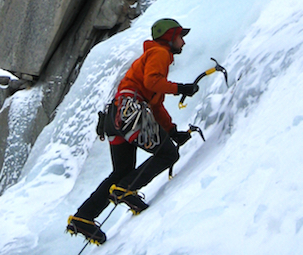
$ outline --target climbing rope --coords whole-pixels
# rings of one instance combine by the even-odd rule
[[[126,190],[125,194],[124,193],[120,199],[124,198],[126,195],[127,194],[129,194],[129,192],[133,193],[133,191],[131,191],[132,188],[135,183],[140,177],[146,168],[150,163],[152,161],[148,161],[145,165],[140,172]],[[84,246],[78,254],[79,255],[83,254],[82,253],[90,242],[90,240],[94,238],[98,231],[98,228],[88,240]],[[118,204],[118,202],[109,213],[108,215],[100,224],[99,228],[101,228],[104,224],[109,218],[116,208]],[[155,153],[156,154],[158,153],[161,148],[168,137],[169,137],[168,134],[166,134],[164,139],[163,140],[162,144],[161,142]]]

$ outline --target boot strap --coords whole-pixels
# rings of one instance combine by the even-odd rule
[[[98,225],[94,222],[92,221],[91,221],[81,218],[70,215],[68,219],[68,224],[70,224],[72,220],[80,221],[82,222],[96,226]]]
[[[125,197],[130,195],[134,195],[134,196],[138,195],[138,192],[136,191],[130,191],[126,189],[119,187],[117,187],[114,183],[110,188],[109,192],[110,192],[111,195],[115,190],[125,192],[122,195],[118,196],[117,197],[118,201],[119,200]]]

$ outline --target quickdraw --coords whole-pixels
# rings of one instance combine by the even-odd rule
[[[143,101],[136,100],[136,97],[126,96],[121,96],[119,99],[117,112],[115,120],[115,127],[122,132],[123,136],[127,137],[140,129],[137,140],[139,146],[143,146],[147,149],[151,149],[160,144],[159,128],[159,124],[155,120],[152,111],[147,103]]]
[[[155,121],[153,114],[147,103],[143,101],[142,104],[142,117],[141,130],[138,136],[138,145],[143,146],[147,149],[151,149],[160,144],[159,128],[159,124]]]

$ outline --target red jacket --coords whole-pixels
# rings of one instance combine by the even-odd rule
[[[162,128],[168,132],[174,127],[171,117],[168,113],[163,104],[165,96],[165,94],[177,94],[177,83],[171,82],[167,80],[169,66],[173,61],[173,56],[168,46],[161,45],[157,42],[148,40],[144,42],[144,53],[136,60],[134,62],[120,83],[118,89],[118,93],[123,89],[130,89],[135,91],[142,96],[146,102],[150,104],[153,113],[156,120],[162,127]]]

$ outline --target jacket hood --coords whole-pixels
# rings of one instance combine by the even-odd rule
[[[170,52],[170,48],[169,45],[163,44],[161,44],[153,40],[148,40],[146,41],[145,41],[143,45],[144,51],[144,52],[154,47],[159,47],[164,48],[168,51]]]
[[[171,60],[171,64],[174,60],[174,57],[170,47],[168,44],[164,42],[162,43],[152,40],[146,40],[143,45],[144,51],[145,52],[150,49],[155,48],[161,48],[167,50],[167,51],[170,55]]]

